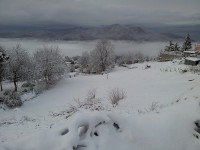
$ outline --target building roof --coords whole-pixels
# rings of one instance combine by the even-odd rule
[[[194,51],[184,51],[184,53],[192,54],[196,54],[198,52]]]
[[[200,58],[193,57],[189,57],[184,59],[187,59],[185,60],[196,61],[194,62],[199,61],[200,61]]]

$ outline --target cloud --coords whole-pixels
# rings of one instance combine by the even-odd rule
[[[38,24],[48,22],[71,24],[98,25],[103,25],[116,23],[127,24],[131,23],[156,24],[183,24],[199,24],[200,22],[198,18],[200,2],[199,0],[187,1],[189,0],[124,0],[0,0],[0,16],[1,24]]]

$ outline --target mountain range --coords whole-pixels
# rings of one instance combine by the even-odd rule
[[[139,41],[162,41],[177,40],[181,40],[183,39],[183,35],[171,33],[170,32],[162,33],[158,28],[158,32],[157,30],[152,28],[150,29],[132,25],[128,25],[112,24],[114,25],[109,25],[97,27],[80,26],[74,25],[52,26],[0,26],[0,37],[3,38],[35,38],[53,40],[77,40],[81,41],[94,40],[101,39],[118,40]]]

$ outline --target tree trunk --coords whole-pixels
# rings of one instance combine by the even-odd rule
[[[103,63],[102,65],[102,71],[105,71],[106,69],[105,65]]]
[[[17,84],[15,78],[14,81],[15,92],[17,92]]]
[[[1,91],[3,91],[2,80],[1,76],[0,78],[0,81]]]
[[[17,91],[17,77],[15,73],[14,75],[14,79],[13,79],[15,90],[16,93]]]
[[[1,90],[2,92],[3,90],[2,82],[0,80]]]

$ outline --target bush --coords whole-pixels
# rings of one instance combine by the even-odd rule
[[[96,94],[96,89],[93,89],[89,90],[86,96],[86,101],[89,102],[93,102],[91,101],[95,100]]]
[[[113,89],[112,89],[109,94],[109,99],[111,103],[113,106],[114,108],[117,104],[118,106],[118,102],[123,99],[124,99],[126,94],[125,94],[124,90],[117,88]]]
[[[160,106],[158,102],[153,102],[150,107],[149,110],[149,111],[153,111],[157,110]]]
[[[4,103],[5,99],[4,97],[0,97],[0,103]]]
[[[31,88],[35,86],[35,85],[29,82],[25,82],[27,83],[23,83],[21,87],[24,88]]]
[[[6,91],[2,94],[6,96],[7,96],[11,95],[13,91],[11,89],[7,89],[8,90],[4,90]]]
[[[5,104],[5,97],[0,97],[0,109],[1,109],[5,110],[4,106],[5,108],[4,102]]]
[[[14,92],[9,93],[5,100],[5,102],[6,106],[10,108],[13,108],[18,107],[23,105],[21,104],[23,104],[21,100],[20,95],[19,93],[12,91]]]
[[[40,94],[44,91],[48,89],[48,84],[47,86],[46,82],[39,82],[38,84],[34,86],[34,91],[36,95]]]
[[[22,92],[25,93],[33,91],[35,84],[33,84],[29,82],[24,82],[26,83],[23,83],[21,87],[22,87]]]

